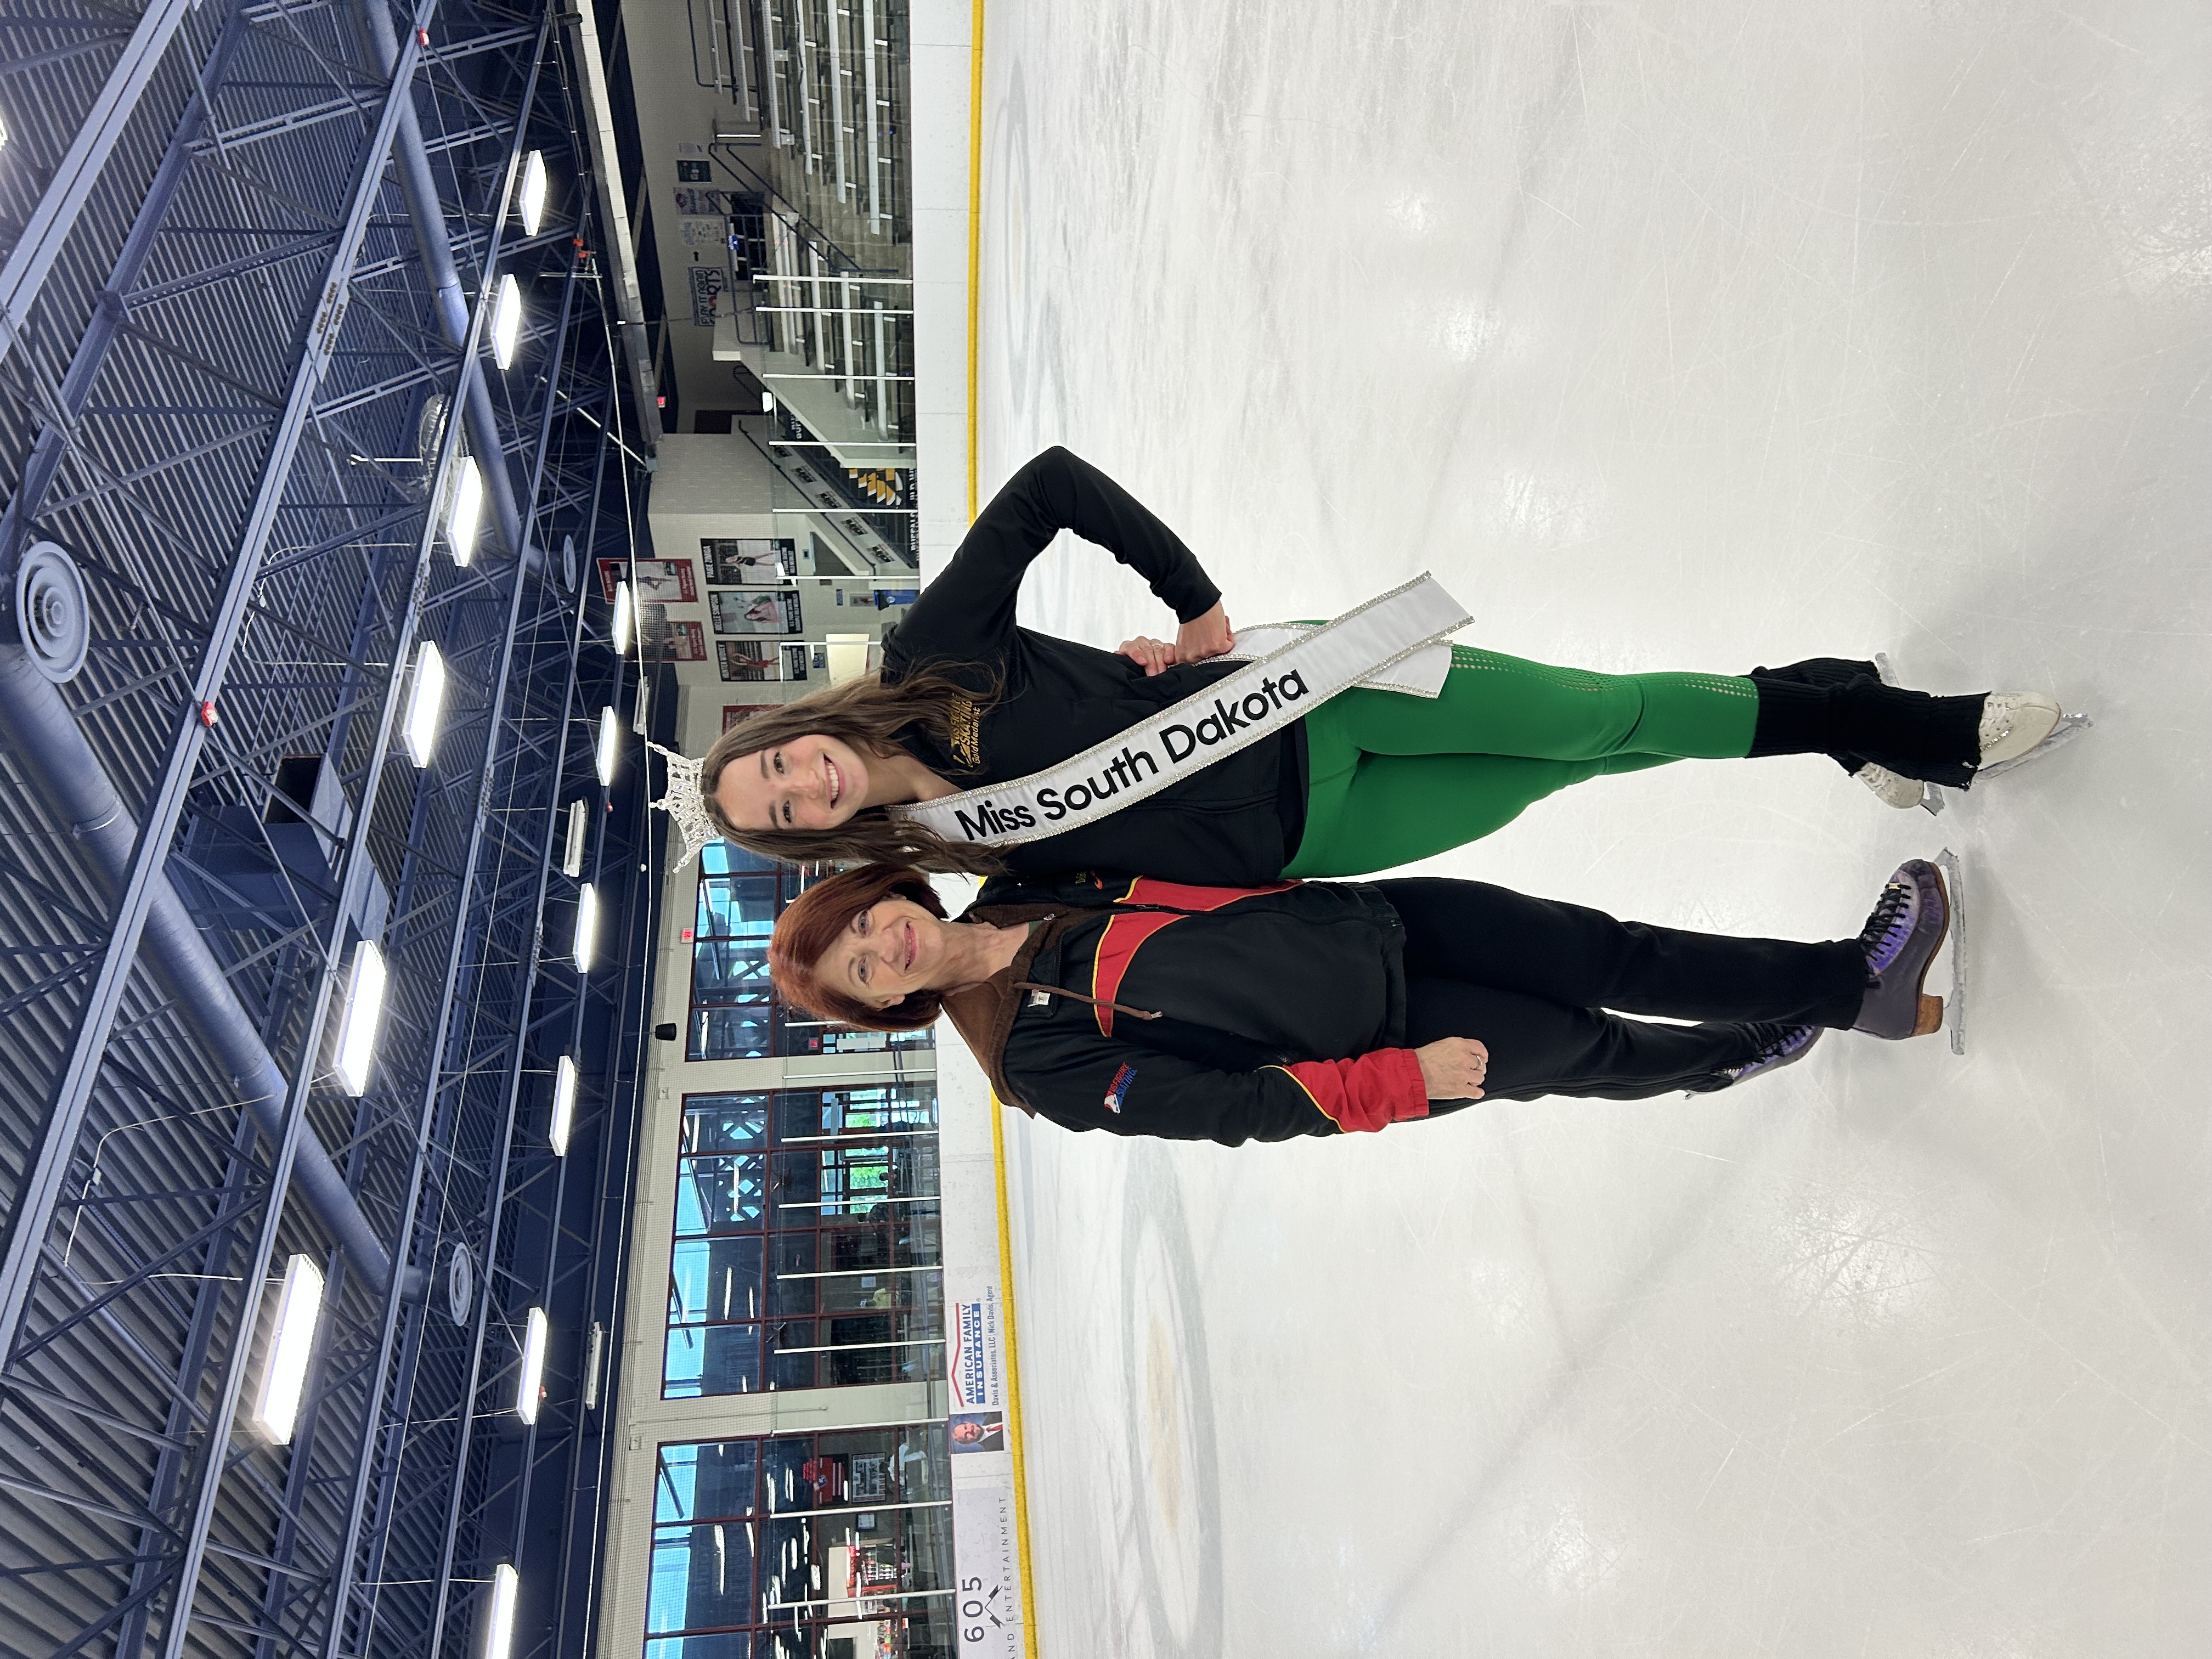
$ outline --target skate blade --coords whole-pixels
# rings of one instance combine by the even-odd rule
[[[1923,793],[1917,804],[1921,809],[1932,816],[1939,816],[1946,810],[1947,799],[1942,788],[1936,784],[1923,782]]]
[[[2084,713],[2063,714],[2058,723],[2041,742],[2024,754],[1978,769],[1975,775],[1977,781],[2002,775],[2053,751],[2093,726],[2092,718]]]
[[[1947,847],[1933,859],[1943,878],[1948,908],[1948,948],[1951,953],[1951,981],[1949,995],[1943,1002],[1949,1028],[1949,1046],[1954,1055],[1963,1057],[1966,1053],[1963,1016],[1966,982],[1966,911],[1962,871],[1959,856]]]

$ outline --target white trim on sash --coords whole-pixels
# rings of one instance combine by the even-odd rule
[[[891,806],[893,817],[920,823],[953,843],[1012,846],[1064,833],[1149,797],[1231,753],[1276,733],[1339,692],[1359,684],[1433,698],[1441,690],[1451,660],[1448,636],[1471,619],[1459,603],[1427,573],[1322,625],[1285,623],[1239,630],[1234,660],[1257,653],[1249,665],[1054,767],[1012,781],[927,802]]]

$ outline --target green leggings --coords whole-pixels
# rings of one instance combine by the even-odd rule
[[[1444,689],[1434,700],[1362,688],[1343,692],[1305,717],[1310,765],[1307,821],[1300,848],[1285,874],[1302,878],[1359,875],[1409,863],[1489,835],[1547,794],[1594,776],[1635,771],[1683,757],[1741,758],[1752,747],[1759,694],[1749,678],[1694,673],[1607,675],[1545,665],[1456,645]]]

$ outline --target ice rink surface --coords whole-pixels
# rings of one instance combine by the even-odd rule
[[[1105,467],[1187,536],[1243,622],[1328,614],[1428,567],[1471,605],[1481,645],[1601,669],[1715,669],[1881,650],[1925,689],[2049,688],[2100,722],[2077,745],[1928,816],[1888,810],[1820,758],[1684,763],[1556,795],[1501,834],[1427,866],[1682,926],[1816,938],[1850,936],[1900,858],[1958,850],[1972,907],[1968,1052],[1835,1035],[1798,1068],[1713,1098],[1498,1105],[1373,1136],[1229,1152],[1014,1126],[1010,1134],[1038,1609],[1045,1655],[2166,1656],[2212,1652],[2212,1279],[2207,1219],[2212,934],[2212,10],[2199,1],[1792,5],[1030,0],[988,9],[980,455],[985,491],[1055,441]],[[1172,621],[1102,554],[1063,546],[1040,566],[1026,619],[1105,645]]]

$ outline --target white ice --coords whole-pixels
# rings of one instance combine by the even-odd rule
[[[2078,745],[1927,816],[1889,811],[1823,759],[1692,763],[1580,787],[1433,866],[1676,925],[1818,938],[1850,935],[1897,860],[1957,848],[1973,907],[1970,1054],[1838,1035],[1797,1069],[1713,1099],[1498,1105],[1370,1137],[1229,1152],[1014,1127],[1012,1151],[1038,1607],[1046,1655],[2171,1656],[2212,1651],[2212,1308],[2207,1292],[2212,688],[2212,9],[2198,0],[1599,3],[1032,0],[987,13],[981,459],[986,492],[1041,446],[1061,441],[1115,474],[1186,534],[1247,622],[1328,612],[1431,567],[1472,605],[1481,644],[1599,669],[1710,669],[1886,650],[1907,681],[1942,691],[2046,687],[2100,722]],[[1028,620],[1106,644],[1170,620],[1103,555],[1061,548],[1034,585]]]

